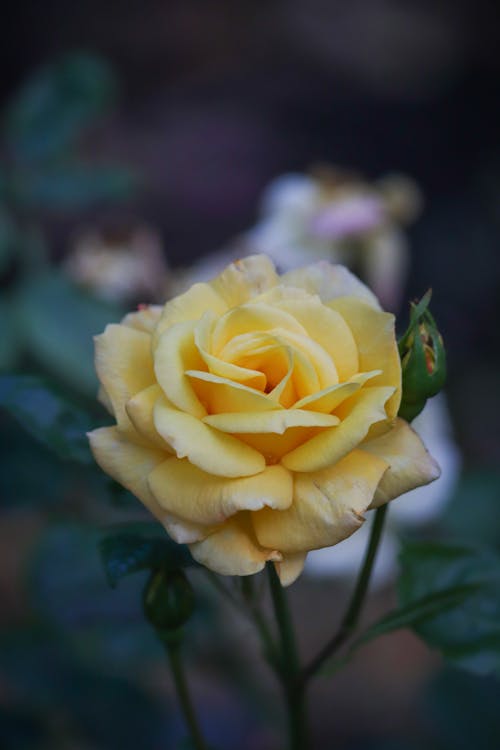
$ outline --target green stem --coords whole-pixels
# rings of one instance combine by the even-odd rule
[[[382,534],[387,507],[385,505],[377,509],[365,555],[351,599],[338,630],[334,635],[312,660],[302,671],[299,678],[299,684],[304,685],[314,675],[324,662],[336,652],[353,633],[356,628],[366,596],[378,548]]]
[[[206,744],[197,721],[187,684],[181,657],[180,642],[171,642],[167,639],[163,639],[167,651],[180,706],[189,731],[193,746],[197,750],[209,750]]]
[[[255,625],[259,634],[263,651],[265,656],[270,664],[274,669],[278,669],[280,656],[267,622],[257,602],[252,579],[249,575],[241,578],[241,588],[244,599],[249,609],[249,614]]]
[[[300,666],[291,617],[285,592],[276,573],[274,566],[270,563],[267,567],[273,605],[281,641],[281,655],[279,675],[283,686],[287,707],[289,732],[290,750],[306,750],[307,746],[306,737],[306,718],[304,685],[299,680]]]

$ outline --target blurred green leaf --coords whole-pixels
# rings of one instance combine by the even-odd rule
[[[168,704],[161,707],[134,682],[121,676],[111,675],[80,659],[68,646],[67,642],[49,629],[31,628],[2,634],[0,638],[0,671],[3,686],[7,686],[11,700],[45,723],[45,729],[51,733],[51,743],[46,747],[94,747],[109,750],[144,749],[149,750],[170,745],[168,728],[169,710]],[[7,750],[17,750],[18,745],[1,746]],[[29,745],[30,749],[39,745]]]
[[[16,203],[30,210],[67,211],[85,210],[100,202],[125,200],[131,196],[138,187],[138,179],[132,170],[118,166],[84,164],[73,161],[39,171],[17,170],[9,182],[9,194]]]
[[[99,543],[100,553],[109,583],[113,588],[121,578],[137,571],[154,569],[160,566],[173,570],[182,567],[193,566],[195,563],[186,545],[180,545],[171,540],[158,524],[142,523],[129,523],[114,527]]]
[[[356,645],[361,645],[381,636],[399,629],[417,626],[450,608],[455,607],[465,601],[468,597],[479,589],[479,584],[453,586],[436,592],[412,602],[408,605],[396,609],[373,625],[356,640]]]
[[[440,520],[440,525],[447,538],[451,538],[460,542],[489,545],[500,550],[500,516],[498,509],[500,494],[500,472],[492,470],[475,470],[464,474],[457,487]]]
[[[18,331],[18,325],[15,305],[13,304],[11,295],[0,296],[0,329],[1,333],[0,340],[0,371],[13,370],[17,363],[21,352],[20,339]]]
[[[4,132],[8,147],[18,160],[26,162],[52,158],[73,145],[83,132],[97,117],[106,113],[115,101],[116,82],[109,65],[97,57],[85,54],[73,54],[59,63],[48,65],[38,71],[25,85],[10,104],[6,114]]]
[[[56,388],[40,377],[29,375],[0,375],[0,406],[8,411],[32,436],[44,445],[54,451],[62,458],[89,464],[92,460],[86,433],[92,426],[90,417],[67,401]]]
[[[71,388],[90,398],[96,398],[98,383],[94,368],[94,355],[93,336],[102,332],[108,323],[119,321],[125,312],[120,308],[95,298],[75,286],[61,275],[47,272],[27,280],[19,290],[17,301],[21,335],[27,349],[50,374]]]
[[[404,546],[400,559],[402,568],[398,589],[401,607],[409,607],[422,599],[456,587],[472,586],[470,592],[458,601],[414,624],[414,629],[429,646],[439,649],[445,658],[457,666],[477,673],[500,672],[500,557],[494,551],[433,543],[411,543]]]
[[[12,259],[18,250],[19,244],[18,230],[10,215],[0,206],[0,276],[7,270]]]
[[[492,676],[488,677],[474,675],[448,668],[434,679],[426,692],[425,701],[427,724],[431,728],[434,741],[432,745],[440,750],[493,750],[500,747],[500,682]]]

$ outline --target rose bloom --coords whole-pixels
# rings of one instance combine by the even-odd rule
[[[120,325],[109,325],[96,340],[96,367],[102,387],[101,398],[115,418],[117,424],[90,432],[91,447],[99,466],[139,498],[178,543],[187,543],[196,560],[219,574],[252,575],[272,560],[284,586],[294,581],[302,570],[308,551],[337,544],[362,526],[365,512],[438,477],[440,471],[415,432],[397,416],[401,395],[401,371],[392,315],[381,310],[375,296],[344,267],[322,262],[278,276],[267,256],[251,256],[230,265],[213,281],[197,284],[162,306],[150,306],[126,316]]]

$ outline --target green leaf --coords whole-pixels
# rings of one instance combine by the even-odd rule
[[[378,637],[403,628],[414,627],[422,623],[449,608],[457,606],[463,602],[473,593],[479,589],[479,583],[460,586],[454,586],[423,597],[407,605],[396,609],[370,627],[355,641],[355,646],[364,644]]]
[[[158,524],[140,523],[130,523],[115,527],[100,541],[99,546],[102,560],[109,583],[114,588],[120,579],[137,571],[156,568],[162,566],[170,570],[196,565],[187,547],[173,542],[166,534]]]
[[[498,505],[500,494],[500,472],[492,470],[482,470],[465,472],[456,488],[451,499],[447,504],[440,519],[440,526],[446,538],[461,543],[465,541],[469,544],[488,545],[500,550],[500,515],[498,511]]]
[[[11,198],[26,209],[42,211],[79,211],[88,209],[101,202],[126,200],[138,189],[139,181],[133,171],[124,167],[107,165],[90,165],[72,161],[39,171],[18,170],[11,179],[9,186]]]
[[[92,427],[90,417],[68,402],[57,389],[38,376],[26,375],[0,375],[0,406],[6,410],[38,441],[55,452],[62,458],[84,463],[91,463],[92,459],[85,433]]]
[[[20,331],[25,346],[36,359],[52,376],[83,395],[94,399],[98,389],[98,383],[94,368],[94,355],[93,336],[102,332],[108,323],[119,321],[125,312],[120,308],[97,299],[79,289],[62,276],[54,273],[45,273],[27,280],[20,289],[17,302]]]
[[[399,583],[399,599],[402,607],[410,607],[422,599],[434,596],[438,598],[443,591],[471,586],[470,592],[463,591],[463,598],[459,594],[456,602],[448,602],[444,610],[431,611],[423,620],[414,623],[413,628],[429,646],[439,649],[443,656],[455,665],[477,673],[500,672],[500,556],[493,551],[427,542],[407,544],[403,549],[401,556],[402,571]]]
[[[4,131],[8,146],[17,159],[27,162],[51,158],[72,146],[75,142],[96,118],[108,112],[115,101],[116,89],[115,78],[108,64],[94,56],[83,54],[74,54],[55,64],[48,65],[39,70],[25,85],[11,103],[7,111]]]

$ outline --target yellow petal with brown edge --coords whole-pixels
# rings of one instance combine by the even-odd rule
[[[232,436],[218,431],[189,414],[179,411],[164,398],[157,401],[154,408],[154,423],[157,430],[175,452],[178,458],[188,458],[191,463],[206,472],[223,477],[243,477],[261,473],[265,467],[265,460],[259,452]]]
[[[163,392],[158,384],[155,384],[140,392],[127,402],[126,409],[128,415],[133,425],[137,431],[145,440],[149,441],[169,454],[173,453],[172,449],[160,435],[155,427],[153,415],[154,406],[157,400],[163,397]]]
[[[281,405],[266,394],[244,385],[210,373],[197,370],[189,370],[185,373],[190,379],[197,396],[209,414],[215,414],[221,412],[230,412],[261,411],[281,409]]]
[[[286,587],[292,584],[299,576],[301,574],[304,567],[307,555],[307,552],[299,552],[297,553],[284,555],[281,561],[274,562],[274,565],[282,586]]]
[[[210,526],[220,524],[240,510],[258,510],[267,506],[278,509],[288,508],[292,502],[293,484],[292,476],[283,467],[275,466],[267,467],[260,475],[230,479],[217,476],[201,470],[184,459],[168,458],[149,475],[149,486],[158,503],[170,513],[189,522]]]
[[[360,446],[363,452],[367,452],[383,459],[389,464],[389,469],[383,477],[378,487],[371,507],[378,507],[404,493],[433,481],[440,477],[440,470],[437,463],[428,452],[418,434],[403,419],[397,419],[395,424],[391,431],[381,437],[368,441]]]
[[[191,383],[185,374],[188,369],[204,369],[202,360],[194,341],[194,332],[195,322],[188,321],[173,325],[160,336],[154,358],[154,368],[156,379],[167,397],[175,406],[199,418],[206,416],[206,411],[196,395]]]
[[[229,308],[243,304],[254,297],[264,292],[278,283],[279,279],[272,261],[266,255],[251,255],[241,260],[237,260],[231,264],[219,275],[208,283],[224,300]]]
[[[393,393],[393,388],[371,387],[364,388],[342,404],[347,410],[349,399],[357,399],[350,411],[339,425],[325,430],[285,455],[281,460],[282,464],[290,470],[300,472],[318,471],[334,464],[356,447],[366,436],[371,425],[387,418],[384,406]]]
[[[150,348],[150,336],[146,333],[124,325],[109,324],[103,333],[95,337],[95,361],[97,373],[118,423],[123,430],[131,429],[131,424],[125,409],[126,403],[139,392],[155,383],[153,364]]]
[[[203,541],[190,545],[190,550],[194,559],[211,570],[222,575],[235,575],[242,576],[255,574],[263,569],[267,561],[274,561],[279,560],[281,556],[278,551],[264,549],[258,544],[251,524],[247,514],[240,513],[226,522]]]
[[[167,302],[157,324],[154,336],[154,347],[158,344],[159,338],[163,332],[173,325],[182,322],[199,320],[207,310],[218,316],[227,311],[227,304],[215,290],[212,286],[206,283],[195,283],[190,289]]]
[[[351,296],[363,300],[375,309],[381,309],[378,300],[368,287],[364,284],[351,272],[345,266],[332,264],[327,261],[320,261],[308,266],[290,271],[283,275],[280,279],[280,284],[304,289],[312,294],[317,294],[323,302],[328,302],[335,298],[343,296]]]
[[[372,380],[370,385],[377,386],[391,386],[396,389],[386,408],[390,419],[394,418],[398,412],[401,398],[401,364],[395,335],[394,324],[395,319],[392,314],[376,310],[363,300],[352,297],[342,297],[334,300],[327,304],[342,315],[352,332],[358,348],[359,364],[360,371],[368,371],[378,369],[382,370],[381,374]]]
[[[224,413],[210,415],[204,418],[203,422],[225,433],[273,433],[281,435],[289,428],[300,427],[330,427],[339,424],[339,418],[333,415],[319,412],[296,409],[256,412]]]
[[[294,478],[294,495],[293,502],[289,509],[279,512],[264,509],[251,515],[258,542],[265,547],[278,549],[286,555],[334,545],[353,533],[364,521],[362,514],[370,505],[377,487],[389,464],[374,455],[367,461],[367,454],[355,449],[334,465],[322,471],[305,474],[296,474]]]

